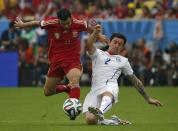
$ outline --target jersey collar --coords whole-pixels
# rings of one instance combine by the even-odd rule
[[[118,55],[113,53],[114,52],[108,51],[107,50],[108,54],[113,55]]]

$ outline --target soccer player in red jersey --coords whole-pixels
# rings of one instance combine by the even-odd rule
[[[68,9],[63,8],[57,12],[57,17],[52,17],[38,21],[23,22],[21,19],[17,18],[15,22],[15,27],[18,28],[22,28],[35,26],[39,26],[44,29],[48,30],[48,45],[49,43],[48,50],[49,68],[44,87],[44,92],[45,96],[51,96],[51,95],[63,92],[67,92],[68,93],[70,98],[75,98],[79,99],[80,95],[80,91],[79,82],[82,72],[82,66],[80,60],[80,46],[79,33],[83,31],[90,33],[93,31],[92,27],[88,27],[87,21],[73,17]],[[64,78],[65,75],[68,79],[70,84],[66,85],[59,85],[60,81]],[[99,39],[102,41],[107,41],[106,37],[100,34]]]

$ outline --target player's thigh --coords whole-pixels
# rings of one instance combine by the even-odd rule
[[[46,90],[50,89],[54,89],[59,82],[64,78],[64,72],[59,63],[51,63],[49,67],[45,83],[44,87]]]
[[[108,83],[107,86],[106,85],[104,89],[103,87],[100,91],[100,95],[103,96],[108,96],[112,98],[113,102],[118,102],[118,95],[119,89],[117,83]]]
[[[44,89],[46,92],[49,91],[54,91],[56,87],[56,85],[60,83],[61,79],[56,77],[48,77],[47,75],[44,87]]]
[[[78,84],[81,76],[82,74],[82,70],[77,68],[74,68],[70,69],[66,75],[66,76],[71,84]]]

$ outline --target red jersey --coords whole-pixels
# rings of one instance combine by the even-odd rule
[[[60,62],[74,60],[80,60],[80,46],[79,33],[87,30],[87,26],[86,21],[78,19],[72,17],[72,23],[70,29],[66,30],[63,28],[61,26],[57,17],[50,17],[52,18],[45,19],[40,22],[40,26],[48,31],[48,45],[49,43],[48,52],[48,58],[50,63]]]

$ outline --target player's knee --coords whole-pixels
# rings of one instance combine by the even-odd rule
[[[74,84],[74,85],[79,83],[80,79],[76,78],[71,79],[73,80],[69,80],[69,83]]]
[[[89,125],[96,125],[97,123],[97,121],[93,119],[86,119],[86,123]]]
[[[69,79],[69,83],[74,84],[79,84],[80,78],[80,76],[75,76],[68,78]]]
[[[85,116],[85,120],[88,125],[96,125],[97,124],[97,120],[95,116],[93,115],[86,114]]]
[[[50,96],[54,94],[54,91],[49,90],[45,89],[44,90],[44,95],[46,96]]]
[[[47,96],[51,96],[52,94],[50,92],[46,91],[44,91],[44,95]]]
[[[97,124],[97,120],[92,118],[87,118],[85,119],[87,124],[90,125],[96,125]]]

